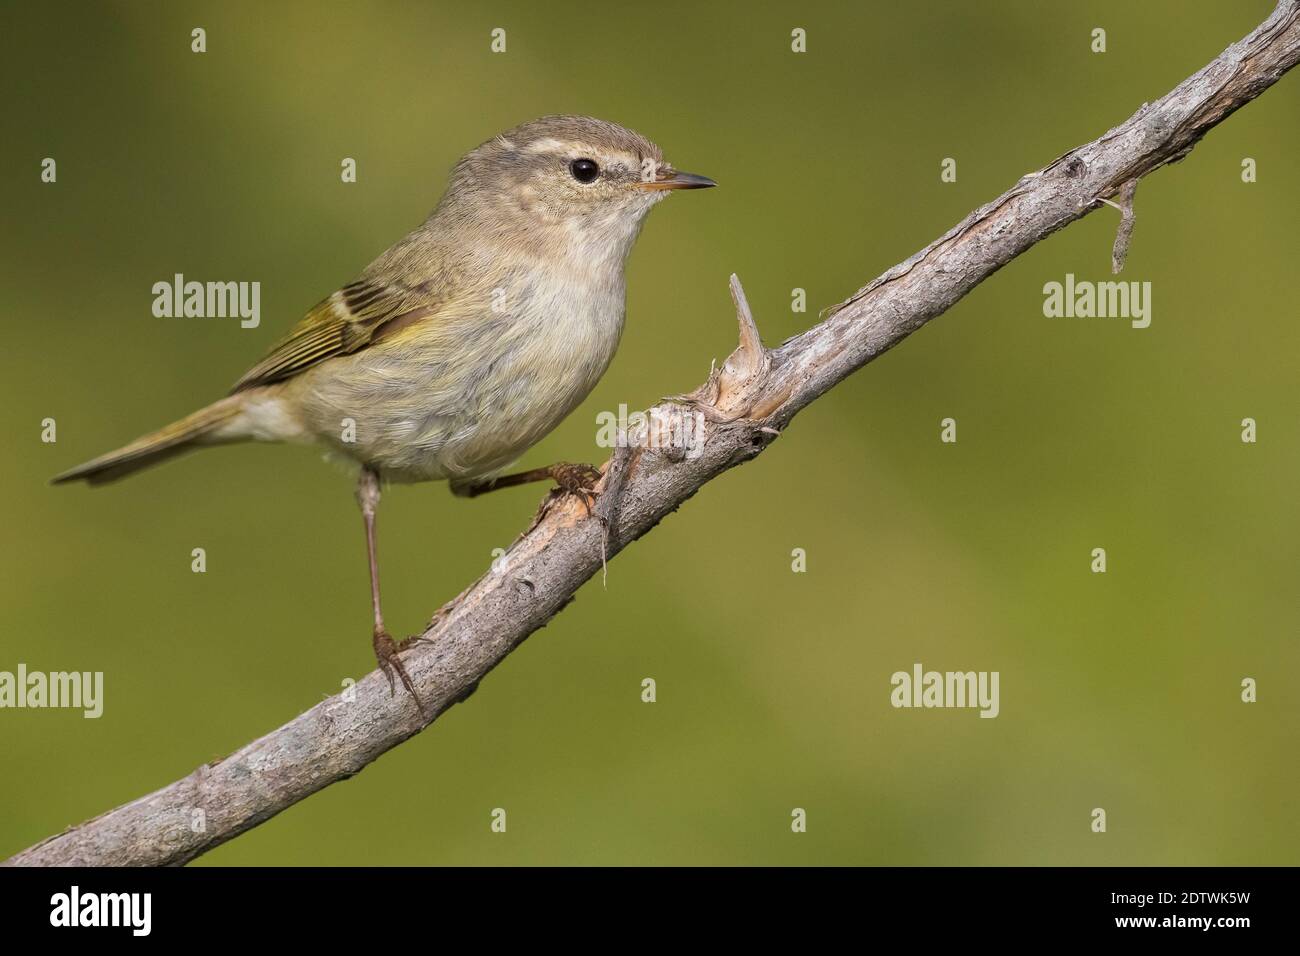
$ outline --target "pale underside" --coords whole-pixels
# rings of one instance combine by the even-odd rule
[[[368,466],[394,481],[469,480],[488,477],[509,466],[567,416],[589,393],[612,360],[623,327],[623,288],[607,289],[560,276],[540,276],[518,281],[516,296],[472,296],[351,354],[333,357],[286,380],[249,390],[241,415],[226,428],[233,433],[268,441],[318,441],[333,451]]]
[[[527,126],[477,149],[458,165],[444,198],[427,222],[384,253],[355,280],[318,305],[235,386],[232,415],[203,440],[315,441],[396,481],[448,480],[464,484],[499,473],[555,427],[588,395],[611,362],[624,325],[624,263],[646,214],[666,194],[638,188],[641,158],[661,159],[656,147],[631,132],[590,120],[555,118],[541,126],[569,131],[571,143],[535,135]],[[587,187],[571,177],[568,164],[572,155],[590,155],[600,162],[602,179]],[[595,133],[603,142],[581,140]]]
[[[625,315],[623,264],[642,217],[609,216],[607,230],[588,219],[582,231],[565,230],[559,254],[546,256],[496,243],[450,249],[417,233],[373,264],[360,279],[325,300],[235,386],[240,412],[211,436],[213,440],[315,441],[396,481],[450,480],[464,483],[498,474],[549,432],[587,396],[608,367],[618,345]]]

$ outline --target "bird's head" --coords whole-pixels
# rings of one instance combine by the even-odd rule
[[[649,209],[674,190],[707,188],[717,184],[706,177],[677,171],[664,160],[661,149],[643,136],[622,126],[588,117],[561,115],[541,117],[502,133],[470,152],[457,164],[439,212],[491,231],[495,237],[527,242],[530,238],[556,244],[605,245],[620,247],[625,254]]]

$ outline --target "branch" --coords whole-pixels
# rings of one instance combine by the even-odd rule
[[[1137,179],[1186,156],[1207,131],[1267,89],[1300,60],[1300,0],[1281,0],[1266,22],[1167,95],[1092,142],[1071,150],[974,212],[946,234],[833,308],[826,320],[770,351],[763,348],[739,282],[731,277],[742,343],[699,390],[662,403],[606,464],[595,515],[572,500],[554,500],[489,573],[439,610],[423,635],[432,643],[410,650],[403,659],[430,713],[422,716],[408,695],[390,696],[386,679],[374,671],[349,692],[327,699],[274,732],[164,788],[24,850],[6,862],[11,865],[91,864],[182,865],[336,781],[349,778],[473,692],[480,680],[530,634],[545,625],[607,561],[691,497],[706,482],[761,453],[802,408],[957,302],[983,280],[1039,241],[1119,195],[1125,213],[1113,256],[1119,267],[1132,229],[1131,202]],[[694,422],[702,422],[702,439],[689,448],[653,442],[656,427],[688,435]]]

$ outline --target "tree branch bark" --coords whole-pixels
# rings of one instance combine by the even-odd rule
[[[595,516],[572,500],[555,500],[491,571],[438,611],[424,634],[431,644],[418,646],[403,657],[430,714],[422,716],[408,695],[390,696],[387,683],[376,670],[348,692],[329,699],[221,761],[202,766],[182,780],[41,842],[6,861],[7,865],[179,865],[244,832],[331,783],[351,777],[473,692],[482,678],[531,633],[545,625],[608,560],[686,501],[706,482],[761,453],[802,408],[951,306],[989,275],[1041,240],[1121,193],[1129,201],[1138,179],[1185,156],[1208,130],[1267,89],[1300,60],[1300,0],[1281,0],[1265,22],[1159,101],[1144,105],[1126,122],[1022,178],[1006,193],[971,213],[961,223],[830,310],[826,320],[771,351],[763,348],[737,279],[732,277],[742,343],[700,389],[652,409],[662,429],[686,428],[703,418],[703,440],[690,447],[650,447],[654,426],[642,427],[606,462]]]

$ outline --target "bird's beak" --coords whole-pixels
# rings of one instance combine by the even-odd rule
[[[702,189],[717,186],[716,182],[707,177],[690,173],[666,170],[660,172],[656,179],[639,183],[637,187],[648,190]]]

